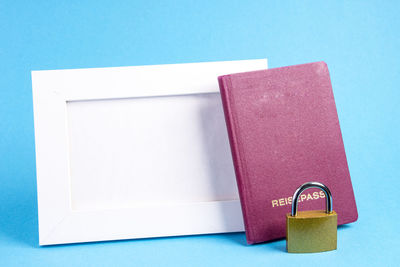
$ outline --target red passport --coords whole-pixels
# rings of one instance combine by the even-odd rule
[[[223,76],[218,78],[230,142],[244,220],[247,240],[249,244],[262,242],[285,237],[286,233],[285,215],[291,211],[291,196],[300,185],[309,181],[317,181],[326,185],[332,193],[333,201],[333,209],[338,213],[338,225],[356,221],[358,215],[336,108],[328,68],[324,62],[313,63]],[[301,194],[299,202],[299,210],[310,210],[325,209],[325,200],[322,191],[311,189]]]

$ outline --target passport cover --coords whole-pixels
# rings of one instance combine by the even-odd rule
[[[338,213],[338,225],[356,221],[358,215],[336,108],[328,68],[325,62],[312,63],[272,69],[227,75],[218,77],[223,105],[243,214],[247,240],[249,244],[258,243],[285,237],[286,233],[285,215],[291,210],[291,197],[297,188],[305,182],[316,181],[323,183],[331,190],[333,199],[333,209]],[[310,188],[299,197],[299,210],[312,210],[325,209],[325,200],[322,191]]]

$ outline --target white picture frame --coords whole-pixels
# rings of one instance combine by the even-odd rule
[[[39,244],[43,245],[125,239],[244,231],[241,211],[220,98],[217,77],[220,75],[268,68],[266,59],[110,68],[32,71],[36,154],[39,231]]]

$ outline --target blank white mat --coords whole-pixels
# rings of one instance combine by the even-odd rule
[[[220,96],[217,92],[187,95],[84,101],[67,102],[68,125],[70,154],[70,167],[72,208],[76,210],[87,209],[122,208],[155,203],[220,201],[238,199],[238,196]]]

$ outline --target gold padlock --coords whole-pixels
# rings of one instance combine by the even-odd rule
[[[332,210],[332,196],[330,190],[323,184],[316,182],[309,182],[300,186],[295,192],[292,199],[292,211],[286,215],[286,231],[287,251],[291,253],[307,253],[328,251],[337,249],[337,213]],[[297,213],[298,203],[298,198],[302,192],[310,188],[319,188],[325,193],[326,201],[326,211],[320,210],[302,211]]]

